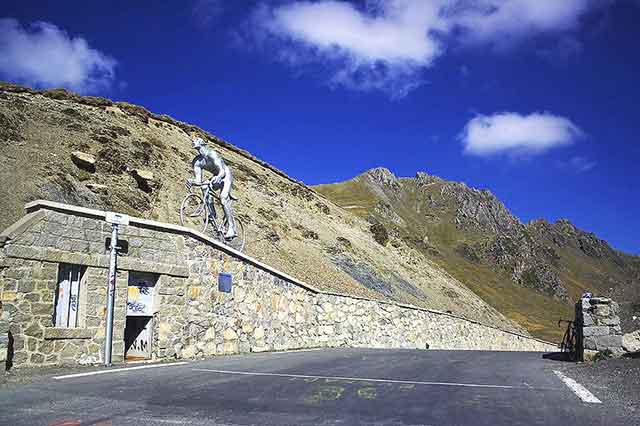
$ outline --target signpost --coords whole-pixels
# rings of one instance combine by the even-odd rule
[[[107,286],[107,315],[106,322],[105,343],[104,352],[105,356],[104,361],[105,366],[111,366],[112,362],[113,325],[115,290],[117,266],[117,252],[118,248],[117,243],[118,237],[119,225],[129,225],[129,217],[123,214],[111,212],[107,212],[105,220],[112,225],[112,231],[110,249],[110,261],[109,274]]]

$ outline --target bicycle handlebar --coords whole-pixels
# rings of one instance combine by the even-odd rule
[[[205,187],[210,185],[211,181],[209,180],[205,180],[200,183],[193,182],[189,180],[188,179],[185,183],[185,187],[188,189],[190,189],[194,186],[201,187]]]

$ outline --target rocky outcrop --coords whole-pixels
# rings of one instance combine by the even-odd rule
[[[499,234],[484,245],[484,257],[492,264],[510,273],[513,281],[525,287],[532,288],[552,296],[563,301],[569,301],[568,293],[562,282],[548,261],[548,257],[554,257],[550,254],[546,253],[544,249],[534,241],[522,230],[514,235]]]
[[[483,232],[495,234],[510,234],[519,233],[522,225],[518,219],[488,190],[481,190],[470,188],[463,183],[446,183],[441,190],[441,195],[445,198],[453,202],[456,207],[455,224],[462,228],[474,228]]]
[[[598,238],[595,234],[583,231],[579,229],[567,219],[560,219],[552,224],[544,220],[540,219],[531,222],[527,225],[527,229],[533,236],[539,240],[550,240],[556,247],[570,247],[579,250],[587,256],[594,258],[607,258],[619,265],[624,267],[624,261],[621,255],[610,247],[607,242]]]
[[[87,171],[91,173],[95,172],[95,165],[96,161],[94,156],[80,151],[74,151],[71,156],[73,163],[80,168]]]
[[[375,185],[379,185],[389,189],[398,190],[400,186],[398,178],[388,169],[383,167],[380,167],[369,170],[363,175],[367,178]]]
[[[108,189],[106,185],[89,182],[84,185],[90,190],[95,193],[106,193]]]
[[[504,205],[494,194],[487,190],[473,189],[462,183],[445,183],[441,189],[441,195],[455,207],[454,224],[463,231],[480,232],[489,238],[483,243],[479,244],[476,251],[490,264],[508,272],[514,282],[525,287],[532,288],[564,301],[568,301],[568,292],[558,275],[553,269],[553,262],[557,255],[544,247],[534,238],[530,234],[527,229]]]
[[[624,349],[628,352],[633,353],[640,352],[640,329],[633,332],[623,335],[623,340],[622,344]]]
[[[139,169],[135,169],[131,172],[141,190],[149,193],[153,191],[153,190],[157,185],[155,178],[154,180],[154,175],[151,171]]]
[[[483,260],[494,267],[509,273],[513,281],[520,285],[537,290],[563,301],[568,301],[568,292],[559,276],[553,267],[558,255],[551,249],[542,245],[529,233],[527,229],[504,205],[494,194],[487,190],[480,190],[469,187],[463,183],[443,182],[440,191],[443,205],[448,205],[455,211],[453,221],[461,233],[470,232],[480,233],[488,237],[482,242],[470,245],[466,243],[457,250],[468,260],[475,262]],[[416,183],[419,188],[439,181],[423,173],[416,176]],[[434,204],[431,197],[428,204]]]
[[[383,217],[387,220],[395,224],[400,226],[404,225],[404,220],[398,215],[390,204],[383,201],[381,201],[375,204],[374,213],[379,216]]]
[[[416,185],[419,190],[424,190],[429,186],[434,184],[443,182],[443,180],[437,176],[431,175],[425,172],[416,172],[415,179]]]

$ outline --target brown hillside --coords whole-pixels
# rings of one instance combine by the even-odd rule
[[[327,290],[378,299],[402,302],[453,313],[506,329],[523,332],[524,328],[510,321],[413,245],[393,235],[384,245],[377,241],[369,223],[262,161],[198,128],[126,103],[115,103],[103,98],[81,97],[62,90],[40,92],[11,85],[0,85],[0,141],[2,162],[0,196],[0,227],[6,227],[22,215],[24,203],[39,198],[96,208],[113,210],[178,224],[178,209],[185,192],[184,183],[190,174],[190,162],[194,154],[190,147],[190,135],[199,134],[216,147],[235,173],[234,193],[240,198],[234,208],[247,226],[247,253],[317,287]],[[71,153],[77,150],[96,158],[95,171],[87,171],[73,163]],[[136,180],[137,170],[154,174],[151,182]]]

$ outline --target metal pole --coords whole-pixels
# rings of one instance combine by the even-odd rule
[[[110,249],[110,262],[108,283],[107,290],[107,310],[106,327],[104,353],[105,355],[104,362],[105,366],[111,366],[112,362],[112,351],[113,329],[114,306],[114,302],[116,278],[117,249],[118,229],[118,224],[114,223],[113,222]]]

